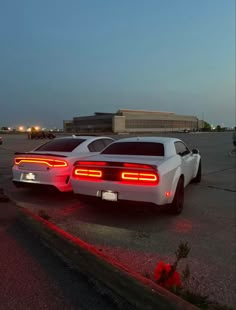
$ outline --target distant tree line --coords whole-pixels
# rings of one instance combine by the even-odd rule
[[[202,129],[202,131],[215,131],[220,132],[225,131],[226,128],[219,125],[218,125],[213,129],[212,127],[208,122],[204,121],[204,125]]]

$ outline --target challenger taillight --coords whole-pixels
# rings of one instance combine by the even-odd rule
[[[150,165],[143,164],[131,163],[123,163],[123,166],[129,168],[144,169],[150,169]]]
[[[14,159],[15,165],[19,165],[22,163],[27,163],[42,164],[46,165],[51,168],[53,167],[54,168],[67,167],[68,165],[68,164],[65,160],[61,160],[48,158],[42,158],[24,157],[17,157]]]
[[[159,182],[159,178],[157,173],[156,172],[152,172],[148,173],[146,172],[124,171],[122,172],[121,173],[121,180],[124,182],[136,184],[138,185],[138,184],[157,185]]]
[[[76,166],[78,165],[83,166],[106,166],[107,164],[106,162],[98,161],[77,161],[73,164]]]
[[[101,179],[102,177],[102,171],[100,170],[91,169],[87,169],[79,168],[75,167],[73,171],[73,176],[78,179]]]
[[[159,184],[159,177],[156,167],[147,164],[135,163],[110,162],[96,161],[77,161],[74,163],[73,176],[74,178],[79,180],[100,181],[104,181],[117,182],[126,184],[139,185],[148,185],[150,186]]]

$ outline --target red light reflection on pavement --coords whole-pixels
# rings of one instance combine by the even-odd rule
[[[65,216],[70,216],[77,212],[79,208],[79,205],[77,204],[73,204],[75,203],[68,205],[62,209],[60,209],[58,210],[58,214]]]
[[[192,221],[185,219],[180,219],[175,222],[175,226],[173,227],[173,231],[181,233],[187,233],[191,231],[192,231],[193,225]]]

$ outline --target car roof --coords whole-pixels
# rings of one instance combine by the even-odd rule
[[[107,139],[111,140],[111,144],[114,140],[114,139],[110,137],[104,136],[84,136],[80,135],[80,136],[71,135],[69,136],[58,137],[45,143],[34,149],[30,152],[55,152],[59,154],[60,153],[69,153],[74,154],[72,153],[80,149],[80,152],[87,152],[87,148],[89,144],[99,140],[100,139]],[[65,144],[65,146],[69,140],[70,142],[74,140],[75,144],[78,142],[78,145],[73,148],[72,150],[66,151],[61,151],[49,150],[51,151],[45,150],[39,150],[39,148],[47,147],[48,145],[53,144],[53,140],[54,142],[55,140],[59,142],[59,144]],[[80,140],[82,141],[77,141],[76,143],[76,140]]]
[[[86,140],[91,139],[104,138],[113,139],[113,138],[105,136],[81,136],[83,135],[79,136],[80,135],[76,136],[78,135],[72,135],[70,136],[57,137],[54,139],[72,139],[70,138],[77,139],[82,139]]]
[[[116,141],[117,142],[152,142],[166,144],[164,143],[170,142],[181,141],[180,139],[169,137],[160,137],[150,136],[147,136],[143,137],[136,137],[122,138]]]

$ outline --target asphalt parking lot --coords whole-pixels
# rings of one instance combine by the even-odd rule
[[[67,194],[40,192],[36,194],[24,189],[16,189],[11,181],[11,168],[15,152],[27,151],[41,144],[43,140],[29,140],[23,135],[3,135],[3,143],[0,147],[0,187],[3,187],[6,193],[20,204],[36,212],[40,209],[47,210],[53,221],[63,228],[69,231],[133,268],[151,278],[156,264],[160,260],[172,262],[174,258],[174,253],[180,241],[187,241],[192,249],[187,260],[190,267],[192,279],[190,285],[204,293],[209,294],[212,299],[224,304],[232,306],[236,303],[235,297],[236,273],[235,262],[236,244],[235,235],[236,170],[236,161],[231,132],[215,133],[165,134],[181,138],[192,148],[198,148],[202,154],[203,174],[202,182],[198,185],[194,184],[189,185],[186,190],[185,205],[183,213],[177,217],[171,216],[162,210],[154,210],[145,205],[125,204],[117,207],[113,204],[103,204],[95,202],[81,201],[73,194]]]

